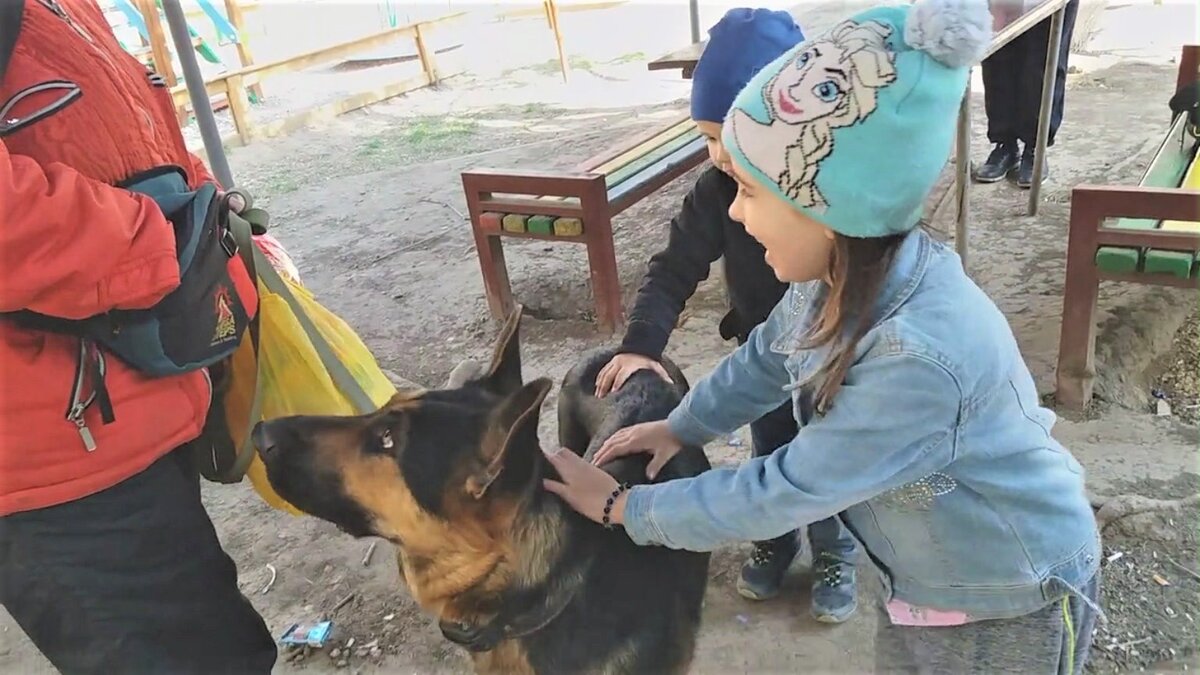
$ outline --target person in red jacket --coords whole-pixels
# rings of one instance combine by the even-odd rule
[[[213,394],[206,371],[149,380],[114,358],[107,358],[105,382],[116,420],[106,425],[89,401],[91,382],[77,373],[78,339],[22,329],[0,320],[0,601],[49,660],[63,673],[269,673],[277,657],[274,641],[260,616],[238,589],[235,564],[223,550],[200,499],[199,480],[185,445],[199,435]],[[13,131],[0,139],[0,313],[26,309],[71,319],[151,306],[180,284],[173,229],[151,199],[111,186],[137,173],[163,165],[183,166],[193,187],[215,181],[199,159],[188,152],[180,132],[171,98],[162,81],[121,49],[95,0],[25,0],[23,20],[11,60],[0,82],[0,106],[10,103],[3,120]]]

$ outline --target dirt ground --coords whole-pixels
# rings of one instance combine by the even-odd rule
[[[487,313],[458,175],[470,166],[565,168],[626,137],[686,113],[686,87],[664,75],[647,75],[642,57],[577,59],[572,85],[562,85],[544,62],[513,69],[503,78],[468,76],[351,114],[319,127],[231,152],[234,175],[271,211],[276,234],[292,252],[306,284],[360,333],[384,367],[422,384],[435,385],[463,358],[485,359],[496,328]],[[1122,57],[1115,49],[1084,63],[1069,84],[1067,121],[1050,156],[1053,171],[1039,216],[1025,216],[1026,193],[1004,183],[972,190],[971,273],[1006,313],[1043,393],[1053,390],[1070,186],[1081,183],[1134,182],[1162,134],[1175,68],[1161,59]],[[355,541],[325,523],[271,511],[247,486],[204,485],[205,500],[225,547],[239,565],[241,586],[278,636],[291,624],[331,613],[336,636],[324,651],[283,654],[275,672],[462,673],[467,663],[402,591],[388,543],[379,543],[364,565],[371,541]],[[1054,432],[1086,465],[1090,490],[1098,495],[1136,494],[1165,500],[1197,493],[1197,337],[1194,292],[1106,283],[1100,297],[1097,404],[1087,415],[1063,415]],[[1097,634],[1093,671],[1167,671],[1196,666],[1198,596],[1195,509],[1116,521],[1107,529],[1104,604],[1109,621]],[[698,673],[869,673],[875,620],[872,574],[864,573],[860,614],[842,626],[827,627],[808,618],[806,560],[796,566],[780,599],[760,605],[741,600],[732,589],[746,547],[732,547],[716,553],[694,669]],[[583,248],[520,241],[504,243],[515,294],[527,309],[522,350],[526,376],[561,377],[583,349],[612,341],[593,327]],[[686,176],[616,219],[615,241],[625,298],[631,299],[649,256],[665,242],[665,228],[692,180]],[[718,266],[690,303],[667,351],[692,379],[700,377],[731,348],[715,334],[724,301]],[[8,616],[0,612],[0,671],[53,672]],[[749,442],[744,430],[708,448],[715,465],[745,458]],[[981,90],[975,87],[975,157],[986,153]],[[541,437],[548,446],[557,437],[553,415],[544,415]],[[1174,415],[1154,415],[1155,389],[1170,401]]]
[[[1200,422],[1200,313],[1191,315],[1175,336],[1171,350],[1157,365],[1159,386],[1152,390],[1152,395],[1162,398],[1173,412],[1194,424]]]
[[[1198,624],[1200,617],[1200,573],[1196,572],[1198,530],[1195,525],[1200,517],[1200,506],[1194,503],[1186,507],[1131,514],[1108,525],[1103,531],[1105,559],[1102,564],[1102,606],[1109,620],[1096,630],[1092,655],[1093,671],[1101,673],[1116,672],[1172,662],[1183,664],[1195,662]],[[1147,479],[1131,482],[1121,488],[1123,494],[1152,495],[1161,500],[1176,500],[1195,495],[1200,488],[1200,475],[1185,472],[1170,480]]]

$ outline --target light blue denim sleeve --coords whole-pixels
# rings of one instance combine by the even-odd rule
[[[789,398],[790,394],[785,388],[790,382],[785,365],[786,355],[771,351],[771,344],[790,327],[791,290],[781,299],[767,319],[750,333],[747,342],[721,361],[711,373],[697,383],[668,417],[668,425],[674,435],[685,444],[700,446],[721,435],[729,433],[775,409]]]
[[[913,482],[949,464],[954,458],[962,392],[955,377],[939,363],[921,355],[895,354],[866,359],[852,367],[830,410],[806,424],[789,445],[737,467],[712,470],[694,478],[676,480],[657,485],[635,487],[629,492],[623,518],[628,535],[637,543],[708,552],[728,543],[769,539],[833,515],[891,489]]]

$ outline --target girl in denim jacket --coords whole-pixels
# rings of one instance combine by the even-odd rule
[[[971,65],[981,57],[991,36],[991,17],[985,0],[919,0],[911,5],[880,7],[859,14],[789,51],[759,73],[738,96],[722,128],[739,191],[729,214],[765,247],[767,263],[790,288],[765,323],[690,392],[666,421],[632,426],[613,435],[589,464],[569,451],[549,455],[559,477],[545,484],[580,513],[606,525],[622,525],[635,543],[701,551],[744,540],[763,540],[839,513],[883,575],[885,591],[876,642],[877,672],[966,673],[1081,673],[1098,613],[1099,533],[1084,491],[1081,465],[1049,434],[1055,417],[1043,407],[1004,316],[964,272],[957,255],[916,228],[922,204],[950,152],[956,115]],[[738,428],[790,399],[799,430],[793,441],[772,454],[691,479],[626,488],[596,466],[631,453],[652,452],[648,471],[652,476],[684,445],[700,445]]]

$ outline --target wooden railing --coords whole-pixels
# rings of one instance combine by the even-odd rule
[[[236,131],[235,135],[223,141],[246,145],[254,138],[272,136],[304,126],[324,117],[336,116],[432,84],[451,74],[440,71],[435,61],[434,51],[428,46],[427,36],[435,27],[462,18],[465,12],[387,29],[380,32],[275,61],[251,65],[215,76],[204,83],[210,97],[222,96],[226,98]],[[250,118],[250,104],[246,89],[268,78],[309,68],[326,63],[344,60],[353,54],[371,49],[407,36],[414,40],[422,71],[420,76],[355,95],[347,99],[312,109],[266,126],[255,126]],[[170,89],[176,106],[182,107],[190,103],[186,84],[181,83]]]

